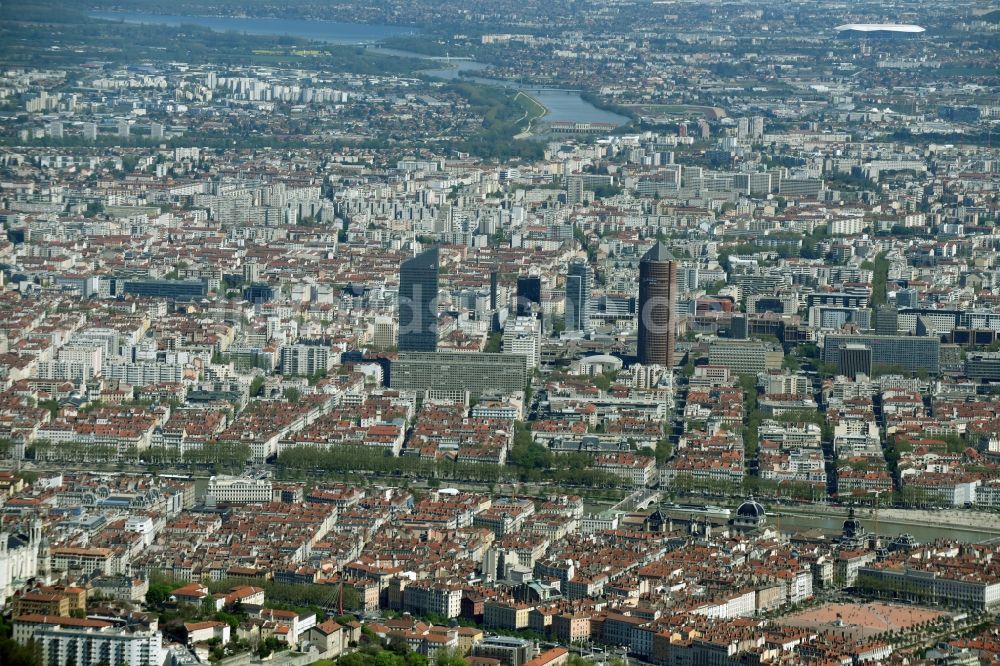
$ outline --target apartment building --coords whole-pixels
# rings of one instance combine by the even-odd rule
[[[403,606],[406,611],[417,614],[424,615],[432,613],[441,615],[448,618],[457,618],[461,612],[462,588],[457,586],[427,581],[416,581],[406,586],[402,592]]]
[[[241,504],[271,502],[273,490],[271,481],[267,479],[255,479],[240,477],[214,476],[209,479],[206,495],[206,499],[217,504]]]
[[[161,646],[162,636],[159,631],[145,630],[130,631],[118,628],[108,622],[84,618],[58,617],[39,615],[23,615],[14,618],[13,637],[18,644],[24,646],[33,641],[40,651],[40,664],[88,664],[105,663],[111,666],[123,666],[133,664],[146,664],[157,666],[163,663],[165,654]]]

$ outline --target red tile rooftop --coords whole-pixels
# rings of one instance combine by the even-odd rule
[[[113,626],[111,623],[103,621],[86,618],[80,618],[57,616],[49,616],[37,614],[29,614],[15,617],[13,619],[15,623],[19,622],[23,623],[56,625],[68,627],[93,628],[99,629]]]

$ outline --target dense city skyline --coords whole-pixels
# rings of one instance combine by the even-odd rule
[[[554,666],[880,664],[995,664],[1000,655],[1000,70],[996,69],[1000,10],[988,2],[685,0],[266,2],[259,0],[13,0],[0,5],[0,634],[0,664],[15,666]]]

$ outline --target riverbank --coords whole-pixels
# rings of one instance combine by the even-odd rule
[[[632,118],[594,104],[586,91],[541,87],[527,83],[481,76],[489,65],[468,59],[433,57],[390,48],[377,47],[366,49],[376,53],[411,58],[421,58],[440,66],[419,71],[422,75],[439,79],[472,83],[521,92],[529,97],[546,110],[544,117],[545,122],[594,122],[609,123],[620,127],[630,122]]]
[[[521,103],[522,97],[525,102],[521,106],[533,107],[536,112],[534,115],[530,115],[530,108],[525,108],[524,115],[517,122],[518,126],[527,119],[527,125],[524,130],[514,136],[514,140],[521,140],[530,138],[533,134],[533,126],[536,120],[539,120],[548,114],[549,110],[535,98],[523,91],[518,91],[513,100],[516,103]]]
[[[878,510],[877,520],[880,524],[891,525],[908,525],[931,528],[948,527],[1000,537],[1000,516],[994,513],[953,509],[947,510],[930,511],[918,509],[895,509],[887,508]],[[790,509],[783,508],[774,515],[781,517],[787,516],[808,518],[825,517],[847,518],[849,510],[840,507],[824,506],[814,507],[797,507]],[[873,509],[861,509],[856,511],[857,518],[865,522],[873,530],[876,517]]]
[[[642,115],[647,116],[661,114],[700,115],[711,121],[721,120],[727,116],[726,111],[720,107],[697,105],[675,104],[628,104],[623,107],[636,116]]]
[[[1000,515],[993,513],[948,509],[950,510],[929,511],[898,509],[884,509],[879,512],[880,519],[896,522],[909,522],[913,519],[907,516],[912,513],[925,514],[927,517],[914,523],[927,525],[961,527],[965,529],[981,531],[1000,536]]]
[[[391,38],[413,36],[418,31],[414,28],[400,26],[297,19],[161,14],[127,11],[90,11],[88,17],[104,20],[134,24],[179,27],[185,25],[195,25],[218,32],[232,32],[240,34],[295,38],[341,45],[360,45],[378,43]]]
[[[909,509],[880,509],[877,522],[872,509],[856,509],[857,516],[867,530],[891,537],[903,532],[912,533],[921,543],[941,538],[954,539],[969,543],[995,542],[1000,540],[1000,514],[953,509],[936,511]],[[366,477],[370,482],[404,486],[426,492],[437,487],[453,487],[469,492],[540,496],[554,494],[577,494],[584,497],[586,513],[600,513],[610,509],[626,494],[619,488],[587,488],[579,486],[559,486],[540,483],[501,482],[496,479],[480,481],[441,479],[433,483],[425,479],[359,472],[342,476],[344,481]],[[820,530],[829,534],[839,534],[850,509],[829,505],[770,505],[764,500],[770,523],[787,533]],[[106,474],[115,472],[150,473],[149,465],[114,465],[29,463],[28,468],[33,472],[83,470]],[[197,478],[197,491],[203,494],[208,475],[202,468],[167,467],[156,470],[162,475],[173,474]],[[738,500],[707,501],[702,497],[676,498],[676,501],[697,504],[715,504],[735,511]],[[11,468],[10,461],[0,462],[0,469]],[[333,474],[330,479],[341,478]]]

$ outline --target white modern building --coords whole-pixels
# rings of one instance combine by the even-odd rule
[[[327,346],[297,344],[280,347],[280,361],[282,372],[286,374],[299,375],[312,375],[318,372],[328,372],[334,364],[335,357]]]
[[[504,328],[502,343],[504,353],[524,355],[527,359],[527,367],[529,371],[538,367],[540,363],[541,341],[541,321],[534,317],[517,317],[512,320],[508,320]]]
[[[406,610],[423,614],[436,613],[448,618],[455,618],[460,615],[461,609],[462,588],[445,584],[422,581],[418,581],[405,587],[403,591],[403,605]]]
[[[206,501],[212,503],[243,504],[269,502],[272,497],[272,482],[267,479],[255,479],[242,477],[212,476],[209,481],[206,494]]]
[[[61,666],[69,664],[91,664],[104,663],[110,666],[141,665],[158,666],[164,662],[165,653],[162,647],[162,634],[157,630],[126,631],[104,621],[84,618],[62,617],[35,615],[25,615],[14,618],[13,638],[20,645],[26,645],[33,640],[41,652],[40,663]]]

